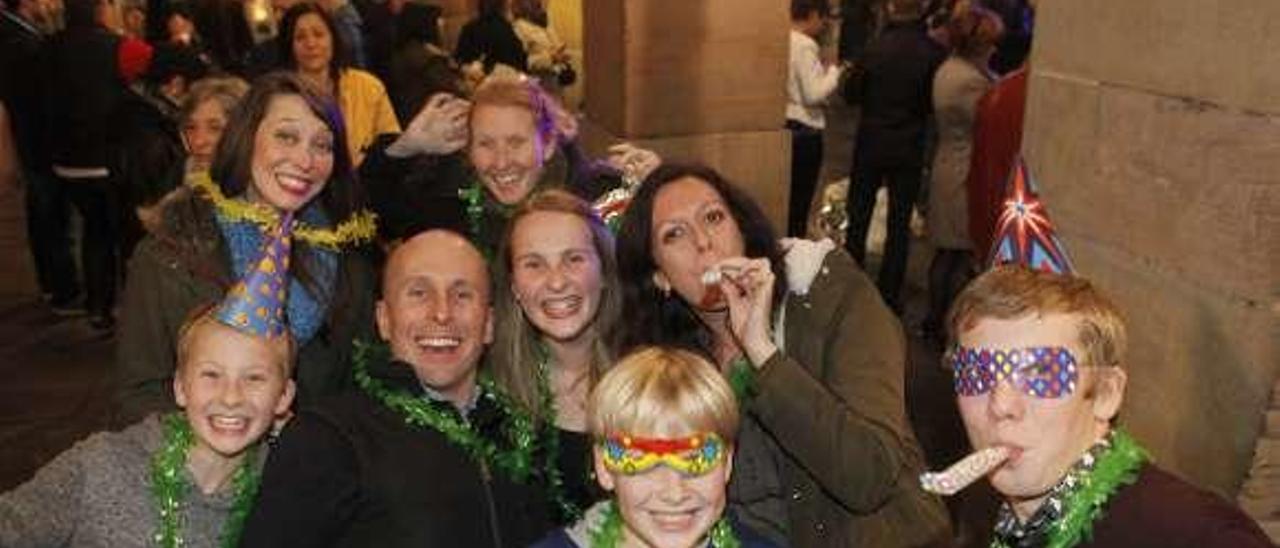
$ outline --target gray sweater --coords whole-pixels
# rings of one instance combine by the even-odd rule
[[[78,443],[39,470],[30,481],[0,496],[0,545],[7,548],[63,546],[68,547],[137,547],[153,545],[152,538],[157,530],[157,515],[150,492],[149,472],[151,455],[163,444],[163,426],[155,414],[121,431],[97,433]],[[218,547],[222,525],[232,506],[234,494],[230,487],[208,497],[192,486],[184,504],[181,518],[185,547]],[[184,469],[189,485],[194,485],[191,475]]]

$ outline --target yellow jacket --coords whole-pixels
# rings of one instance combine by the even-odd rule
[[[374,75],[361,70],[348,68],[344,70],[339,81],[339,103],[345,120],[349,152],[354,166],[358,166],[363,160],[365,148],[369,146],[380,133],[397,133],[401,131],[399,124],[384,86]]]

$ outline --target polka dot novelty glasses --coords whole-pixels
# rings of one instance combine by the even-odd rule
[[[676,439],[642,438],[623,435],[611,436],[601,442],[604,466],[612,472],[627,475],[642,474],[660,465],[664,465],[689,476],[700,476],[714,469],[724,457],[724,442],[715,432]]]
[[[1028,395],[1044,399],[1053,399],[1067,396],[1075,391],[1079,375],[1077,361],[1067,348],[1058,346],[1021,348],[1004,350],[998,349],[969,348],[957,345],[948,355],[954,373],[955,393],[960,396],[977,396],[993,391],[999,382],[1008,380],[1020,391]]]

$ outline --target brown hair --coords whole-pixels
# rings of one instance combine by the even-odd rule
[[[965,0],[962,0],[955,5],[947,25],[948,36],[953,51],[956,55],[967,58],[974,58],[991,51],[1004,34],[1004,25],[1000,17],[994,12]]]
[[[536,212],[554,212],[572,215],[583,222],[591,233],[594,250],[600,260],[601,276],[600,302],[591,329],[594,336],[592,361],[588,374],[589,388],[593,387],[613,361],[610,343],[620,315],[621,299],[618,287],[613,235],[587,202],[568,192],[557,189],[548,189],[535,192],[522,202],[510,219],[500,249],[497,278],[495,342],[491,349],[495,380],[537,416],[552,423],[556,417],[544,416],[549,410],[543,408],[537,385],[540,350],[539,332],[524,316],[511,288],[513,267],[511,241],[521,219]]]
[[[223,111],[225,117],[229,118],[238,103],[248,92],[249,86],[245,81],[237,77],[211,77],[201,79],[192,84],[181,106],[179,117],[183,123],[187,122],[198,107],[207,101],[216,101]]]
[[[1119,366],[1124,363],[1127,339],[1125,322],[1118,308],[1088,281],[1079,277],[1032,270],[1021,265],[1001,265],[979,276],[958,295],[948,315],[949,341],[954,346],[961,332],[971,329],[981,320],[989,318],[1007,320],[1029,315],[1070,314],[1079,315],[1078,342],[1085,353],[1081,366]]]
[[[592,392],[588,404],[588,420],[590,432],[598,438],[621,434],[648,436],[674,436],[689,433],[715,432],[731,446],[736,438],[740,421],[740,414],[734,393],[720,372],[705,359],[689,351],[660,347],[648,347],[624,357],[601,380]]]

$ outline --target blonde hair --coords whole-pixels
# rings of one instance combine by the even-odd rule
[[[1127,340],[1127,332],[1124,319],[1117,307],[1088,281],[1079,277],[1032,270],[1021,265],[1001,265],[979,276],[958,295],[948,315],[949,341],[954,345],[961,332],[971,329],[981,320],[991,318],[1006,320],[1028,315],[1071,314],[1079,316],[1078,342],[1085,354],[1080,365],[1117,367],[1124,363]]]
[[[511,288],[513,277],[511,241],[521,219],[536,212],[552,212],[572,215],[586,225],[591,235],[593,248],[600,262],[601,290],[599,305],[590,330],[595,339],[592,345],[592,358],[588,372],[588,389],[594,386],[613,360],[610,344],[620,315],[620,294],[618,288],[613,235],[586,201],[564,190],[548,189],[535,192],[522,202],[508,221],[499,256],[497,277],[496,314],[497,318],[495,340],[491,353],[495,380],[540,419],[554,423],[555,417],[547,416],[549,410],[543,408],[537,384],[540,353],[539,331],[525,318]]]
[[[191,311],[177,332],[176,341],[176,370],[180,373],[188,360],[193,345],[197,337],[211,336],[218,331],[211,331],[219,328],[236,333],[240,332],[222,323],[216,317],[218,302],[210,302],[197,307]],[[297,348],[296,341],[287,329],[281,337],[257,337],[247,334],[243,336],[257,338],[276,352],[284,379],[290,379],[296,362]]]
[[[731,446],[736,438],[740,417],[734,393],[718,370],[707,360],[691,352],[674,348],[648,347],[626,356],[602,378],[591,394],[588,404],[588,421],[590,432],[598,438],[621,434],[670,437],[696,433],[715,432]]]
[[[514,70],[496,70],[477,85],[470,99],[472,104],[470,117],[474,118],[475,113],[481,106],[504,106],[521,108],[532,113],[537,134],[545,146],[555,146],[557,135],[562,134],[562,128],[558,127],[559,121],[567,116],[564,109],[554,97],[539,86],[535,80]]]
[[[223,111],[224,116],[228,119],[238,103],[248,93],[249,84],[237,77],[221,76],[201,79],[192,84],[181,105],[179,118],[184,123],[188,121],[198,107],[204,103],[211,100],[215,101]]]

